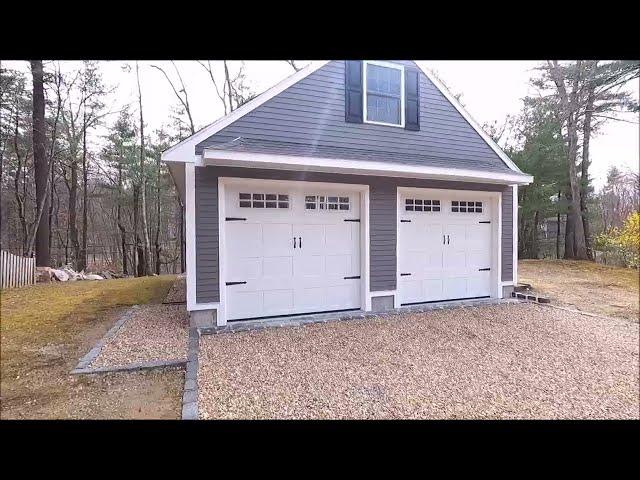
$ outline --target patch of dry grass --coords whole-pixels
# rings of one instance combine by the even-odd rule
[[[638,322],[640,311],[640,280],[638,270],[604,265],[586,261],[556,260],[521,260],[518,264],[519,281],[531,284],[535,293],[550,297],[553,303],[583,311],[607,316],[624,318]]]
[[[104,401],[101,397],[107,383],[115,381],[112,400],[119,398],[126,404],[127,392],[135,391],[136,380],[126,375],[85,377],[70,376],[69,372],[77,362],[114,323],[126,306],[161,302],[176,276],[163,276],[95,281],[42,284],[22,288],[0,291],[0,326],[2,347],[0,359],[2,377],[1,382],[1,418],[110,418],[114,407],[108,412],[99,410]],[[179,417],[179,389],[170,394],[180,382],[176,379],[182,377],[181,371],[160,372],[172,380],[167,383],[167,396],[177,395],[172,416]],[[162,384],[148,386],[147,391],[163,390]],[[89,411],[80,405],[94,405],[94,410]]]

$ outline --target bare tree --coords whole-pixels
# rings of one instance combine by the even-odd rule
[[[302,69],[295,64],[295,60],[285,60],[287,64],[288,64],[293,68],[296,73]]]
[[[138,95],[140,115],[140,162],[141,184],[141,198],[142,220],[142,226],[144,238],[144,271],[145,275],[151,275],[150,260],[150,242],[147,222],[146,201],[146,185],[145,162],[145,158],[146,154],[145,150],[144,127],[142,100],[138,62],[136,60],[136,74],[138,90]]]
[[[156,65],[152,65],[150,66],[162,72],[173,91],[175,95],[184,109],[189,121],[189,126],[192,134],[194,134],[196,130],[195,129],[188,98],[188,94],[180,73],[177,67],[173,61],[171,61],[172,65],[173,65],[179,80],[181,87],[179,91],[175,87],[173,82],[164,70],[160,67]]]
[[[220,91],[213,72],[213,69],[209,60],[208,59],[206,65],[201,61],[197,61],[208,73],[215,90],[218,97],[221,101],[223,105],[224,109],[225,116],[228,112],[226,97],[226,84],[227,86],[226,80],[223,84],[223,89]]]
[[[48,220],[41,215],[44,209],[48,209],[48,194],[47,190],[49,178],[49,172],[46,151],[45,97],[44,92],[43,69],[42,60],[33,60],[31,64],[33,83],[33,121],[32,125],[33,133],[33,149],[35,173],[37,211],[35,225],[35,249],[37,266],[50,266],[49,238],[49,227]]]

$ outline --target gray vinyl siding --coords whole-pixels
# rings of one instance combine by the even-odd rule
[[[201,154],[204,148],[211,147],[224,148],[220,145],[240,138],[249,142],[282,145],[285,152],[295,156],[298,146],[363,150],[377,154],[375,160],[396,162],[399,155],[421,156],[420,163],[425,165],[507,172],[511,171],[494,151],[424,74],[420,71],[420,131],[410,131],[399,127],[345,122],[344,61],[332,61],[245,115],[196,146],[196,154]],[[397,61],[405,65],[418,68],[412,61]]]
[[[511,186],[508,186],[504,188],[502,195],[502,278],[501,276],[502,281],[513,281],[513,190]]]
[[[195,167],[195,219],[196,241],[196,301],[200,303],[219,302],[219,292],[219,234],[218,203],[218,184],[217,177],[209,174],[206,169]]]
[[[219,256],[218,213],[218,177],[252,178],[318,182],[362,184],[370,186],[370,291],[396,290],[397,201],[397,186],[502,192],[502,213],[503,219],[502,242],[502,280],[509,280],[512,276],[512,228],[504,225],[512,218],[511,188],[500,185],[445,181],[320,173],[224,167],[195,167],[196,189],[196,299],[198,303],[219,301],[219,278],[218,274]]]

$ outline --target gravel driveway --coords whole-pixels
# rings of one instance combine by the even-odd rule
[[[206,336],[200,340],[199,405],[201,418],[459,418],[639,418],[639,327],[637,323],[596,318],[533,304],[504,304],[388,317]]]
[[[185,305],[141,305],[132,313],[130,317],[110,340],[105,344],[97,358],[91,364],[91,368],[124,366],[132,364],[162,360],[168,361],[186,359],[188,336],[188,318]]]

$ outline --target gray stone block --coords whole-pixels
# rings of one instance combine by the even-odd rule
[[[198,407],[197,402],[188,403],[183,405],[182,412],[182,420],[198,420]]]
[[[185,391],[183,395],[183,403],[185,404],[193,402],[196,402],[198,398],[198,392],[195,390],[185,390]]]

